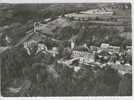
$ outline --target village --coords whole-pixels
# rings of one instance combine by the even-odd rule
[[[59,60],[56,61],[60,63],[60,64],[64,64],[68,66],[69,68],[71,65],[71,68],[74,67],[75,70],[75,67],[80,67],[79,64],[84,64],[92,67],[92,65],[97,66],[101,68],[107,67],[107,65],[108,65],[112,66],[110,67],[116,69],[119,73],[123,75],[127,73],[131,74],[132,72],[132,65],[131,56],[132,48],[129,46],[126,47],[127,49],[123,51],[120,50],[120,47],[116,46],[112,46],[108,44],[104,43],[102,43],[100,47],[92,46],[92,44],[89,48],[87,45],[88,44],[84,44],[76,47],[75,44],[75,42],[71,41],[69,47],[65,47],[64,50],[70,51],[70,57],[66,58],[62,58]],[[31,54],[30,51],[31,50],[34,48],[32,45],[37,44],[38,46],[38,50],[37,48],[36,54],[38,54],[40,52],[45,53],[49,53],[55,58],[61,52],[58,52],[58,47],[52,47],[52,49],[50,50],[48,50],[46,45],[45,44],[41,44],[36,41],[32,40],[31,40],[27,42],[24,42],[24,48],[26,48],[27,52],[29,55]],[[74,66],[73,65],[73,62],[74,62],[76,61],[78,64],[77,66]],[[75,62],[74,64],[75,65]]]
[[[130,46],[126,46],[126,49],[121,51],[121,48],[118,46],[113,46],[109,44],[105,43],[103,43],[98,47],[93,45],[87,46],[86,42],[85,44],[84,42],[83,45],[76,46],[75,43],[75,41],[73,39],[69,41],[70,43],[71,44],[67,47],[64,48],[67,49],[65,48],[69,49],[71,51],[70,58],[70,59],[63,61],[60,63],[67,64],[69,67],[74,61],[79,60],[79,62],[77,63],[89,65],[95,64],[102,68],[106,66],[107,66],[107,64],[112,66],[112,68],[115,68],[121,74],[131,73],[132,71],[132,60],[131,62],[132,54],[132,47]],[[81,14],[87,14],[87,16],[92,15],[92,16],[96,15],[100,16],[101,15],[108,16],[112,16],[113,14],[112,10],[104,8],[103,8],[101,12],[101,9],[98,9],[86,11],[81,12]],[[46,45],[44,44],[38,44],[39,46],[37,52],[38,53],[39,51],[46,52],[45,51],[51,53],[54,57],[59,54],[58,49],[57,47],[52,47],[52,50],[48,50]],[[34,32],[36,33],[37,30],[37,34],[38,33],[43,25],[40,22],[34,23]],[[24,44],[24,46],[27,50],[28,54],[30,54],[30,50],[28,49],[33,49],[28,47],[34,43],[31,39],[31,41],[26,42],[26,44]],[[52,19],[48,19],[44,21],[49,21]],[[69,17],[69,13],[68,15],[64,15],[68,17]],[[76,17],[78,16],[80,15],[76,15]],[[72,14],[71,18],[73,16]],[[76,66],[77,67],[80,65]],[[89,18],[91,18],[90,16]],[[38,43],[37,41],[36,43]],[[44,51],[42,50],[46,50]]]
[[[17,80],[12,79],[12,85],[7,82],[11,79],[3,80],[3,95],[14,96],[27,96],[31,95],[37,96],[37,94],[42,96],[63,95],[61,96],[75,95],[123,95],[121,91],[122,87],[123,86],[117,85],[121,83],[119,80],[131,80],[132,70],[132,56],[131,33],[130,31],[126,32],[129,28],[130,23],[125,23],[129,21],[129,16],[116,16],[116,10],[117,10],[116,6],[104,6],[93,9],[77,12],[69,13],[52,18],[48,18],[41,20],[38,19],[28,26],[25,26],[29,29],[25,32],[27,34],[22,38],[20,38],[15,44],[11,36],[2,32],[0,34],[0,64],[2,72],[5,76],[3,77],[12,77]],[[96,87],[100,77],[103,86],[105,82],[104,88],[106,89],[104,94],[101,94],[100,90]],[[122,45],[119,39],[117,37],[117,42],[114,41],[115,37],[113,40],[110,40],[111,37],[114,37],[114,35],[118,37],[123,40]],[[119,6],[118,10],[119,9],[129,9],[129,6],[125,5],[126,6]],[[16,88],[13,84],[17,84],[17,81],[22,81],[22,84]],[[6,59],[11,59],[12,63],[6,64]],[[102,33],[100,32],[105,33],[103,38],[101,38],[98,32]],[[55,92],[61,85],[63,85],[60,91],[56,93]],[[63,27],[70,31],[61,31]],[[112,85],[112,81],[116,83],[117,87]],[[42,88],[37,89],[38,84],[40,86],[45,86]],[[117,30],[114,32],[109,32],[110,29]],[[97,29],[99,30],[94,34],[92,30],[96,30]],[[90,87],[86,87],[84,84],[87,84],[88,82]],[[79,29],[79,31],[76,30],[76,33],[72,33],[75,29]],[[83,84],[79,89],[77,86],[83,83]],[[116,91],[115,94],[110,94],[112,91]],[[112,77],[113,75],[113,79],[108,78],[108,79],[104,77]],[[16,72],[12,70],[17,70],[18,67],[19,71]],[[131,93],[127,93],[124,95],[131,95]],[[96,86],[92,86],[94,81],[95,83]],[[13,65],[11,66],[8,69],[8,65]],[[10,68],[15,65],[17,67]],[[110,34],[106,35],[108,31]],[[117,33],[121,33],[118,36]],[[85,90],[82,90],[83,86]],[[19,74],[17,77],[17,73]],[[116,82],[119,82],[118,84]]]

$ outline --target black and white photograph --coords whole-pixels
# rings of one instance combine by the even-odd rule
[[[23,3],[19,4],[11,3],[0,3],[0,64],[1,96],[4,97],[60,97],[83,96],[81,97],[90,96],[132,96],[132,3],[118,3],[114,2],[106,3],[101,3],[97,2],[95,3]]]

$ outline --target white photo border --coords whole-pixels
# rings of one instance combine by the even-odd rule
[[[21,3],[113,3],[111,2],[120,3],[131,3],[132,7],[132,51],[134,51],[134,32],[133,34],[134,30],[134,0],[0,0],[0,4],[3,3],[14,3],[12,4]],[[134,100],[134,86],[133,87],[132,85],[132,96],[87,96],[81,97],[83,96],[78,96],[62,97],[4,97],[0,96],[0,100],[8,100],[6,99],[13,100]],[[132,73],[133,73],[134,73],[134,68],[133,69],[134,63],[134,53],[131,54],[133,54],[132,59],[133,63],[132,64]],[[132,74],[133,78],[132,76],[133,83],[132,81],[133,84],[134,85],[134,74],[133,74]]]

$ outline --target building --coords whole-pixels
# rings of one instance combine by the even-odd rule
[[[73,50],[80,51],[81,51],[84,52],[82,51],[86,52],[90,52],[90,50],[85,42],[83,45],[77,46],[74,47]]]
[[[119,53],[118,52],[120,51],[120,47],[116,46],[109,46],[108,49],[108,51],[113,52]]]
[[[90,50],[93,51],[97,51],[97,47],[95,46],[90,46]]]
[[[72,50],[75,46],[75,43],[72,39],[71,41],[71,48]]]
[[[95,15],[111,15],[109,16],[113,15],[113,11],[111,9],[105,8],[99,8],[101,9],[96,9],[84,11],[80,12],[80,13],[84,14]]]
[[[120,47],[116,46],[112,46],[108,44],[104,43],[102,43],[100,47],[102,50],[105,50],[109,52],[114,52],[118,53],[120,51]]]
[[[132,50],[132,46],[126,46],[127,51],[128,49]]]
[[[38,44],[38,48],[36,52],[37,53],[38,53],[42,51],[47,51],[48,50],[46,45],[41,43]]]
[[[51,18],[46,18],[48,19],[44,19],[44,23],[45,22],[51,21]]]
[[[59,52],[58,53],[58,48],[56,47],[52,47],[52,50],[47,51],[52,54],[53,57],[57,57],[56,56]]]
[[[100,47],[103,49],[105,49],[109,47],[111,45],[104,43],[102,43]]]
[[[80,58],[80,62],[78,63],[83,63],[87,65],[89,63],[94,62],[94,55],[91,53],[86,52],[82,51],[84,52],[80,51],[73,51],[71,57],[74,58]]]
[[[66,13],[65,18],[69,18],[69,19],[82,21],[87,20],[90,18],[94,18],[93,19],[95,18],[92,16],[90,16],[86,14],[81,14],[73,13],[69,13],[71,14],[67,14]]]
[[[120,34],[120,36],[128,40],[131,40],[132,38],[132,33],[130,32],[124,32]]]
[[[31,51],[35,45],[36,47],[37,45],[37,41],[31,40],[28,41],[23,43],[24,47],[27,51],[28,55],[31,55]]]

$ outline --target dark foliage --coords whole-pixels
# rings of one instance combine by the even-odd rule
[[[96,69],[96,72],[93,71],[95,70],[91,70],[90,67],[84,65],[80,66],[83,68],[78,71],[79,72],[74,72],[74,70],[67,67],[67,66],[54,62],[51,68],[50,64],[53,62],[49,62],[49,59],[48,60],[49,55],[45,55],[44,57],[40,55],[34,57],[34,56],[31,57],[26,54],[24,49],[15,48],[3,53],[5,54],[1,57],[2,61],[2,95],[5,96],[17,96],[15,94],[9,95],[7,90],[8,86],[14,86],[10,84],[14,80],[22,79],[31,81],[31,89],[26,91],[21,92],[17,94],[19,96],[27,96],[27,95],[24,94],[28,94],[28,96],[76,96],[88,96],[86,95],[93,96],[104,96],[125,95],[131,95],[131,90],[130,92],[131,86],[132,84],[130,75],[126,75],[122,77],[114,70],[109,67],[106,68],[108,69]],[[42,60],[40,59],[44,59],[44,61]],[[37,59],[39,60],[34,60]]]

